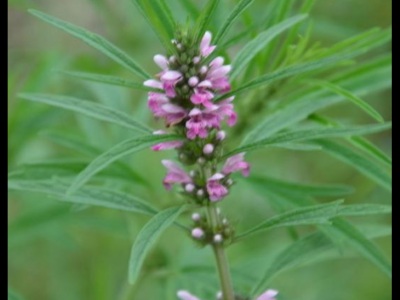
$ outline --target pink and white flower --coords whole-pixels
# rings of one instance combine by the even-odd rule
[[[172,188],[172,184],[178,183],[183,184],[192,183],[192,178],[182,169],[174,162],[169,160],[162,160],[162,164],[167,168],[168,172],[163,181],[163,183],[166,189],[169,190]]]
[[[155,145],[151,147],[152,150],[157,151],[172,149],[180,148],[183,144],[183,142],[181,141],[166,141],[168,142],[163,142]],[[159,135],[162,134],[166,134],[168,133],[162,130],[157,131],[153,132],[153,134]]]
[[[239,154],[238,154],[228,158],[225,163],[222,169],[222,173],[226,175],[230,174],[237,171],[242,171],[243,176],[247,177],[249,175],[250,167],[249,163],[248,163],[244,161],[244,157],[245,153],[241,153]]]
[[[257,300],[276,300],[275,296],[278,294],[278,291],[271,289],[270,289],[266,291],[262,294],[255,299]]]
[[[212,46],[210,45],[212,37],[212,35],[208,30],[204,35],[200,43],[200,52],[203,57],[207,57],[208,56],[215,50],[216,46]]]
[[[195,108],[190,111],[189,115],[190,119],[186,122],[186,126],[187,130],[186,134],[188,138],[193,140],[194,139],[198,136],[202,138],[206,138],[208,135],[207,126],[207,122],[203,117],[202,112],[199,108]]]
[[[226,187],[220,183],[220,180],[224,178],[225,177],[224,175],[220,173],[216,173],[207,180],[207,184],[206,186],[210,201],[215,202],[220,200],[225,197],[228,193],[228,191],[227,187]]]
[[[163,85],[163,89],[164,89],[167,96],[171,98],[177,97],[176,96],[175,85],[180,81],[182,80],[183,76],[180,72],[172,70],[164,71],[160,78]]]
[[[187,291],[183,290],[179,290],[181,291],[178,291],[177,295],[180,300],[200,300],[200,299],[194,296]]]

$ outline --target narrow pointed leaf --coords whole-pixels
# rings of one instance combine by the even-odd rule
[[[201,35],[207,30],[209,22],[213,16],[213,14],[220,1],[221,0],[208,0],[208,1],[203,9],[196,22],[197,33],[196,34],[196,40],[200,41]]]
[[[219,41],[223,38],[233,24],[236,19],[255,1],[253,0],[241,0],[235,7],[228,17],[225,21],[221,28],[219,30],[213,42],[217,45],[218,45]]]
[[[273,228],[285,226],[304,225],[324,224],[329,223],[329,220],[337,215],[339,210],[339,206],[344,200],[340,200],[332,203],[299,208],[282,214],[277,215],[265,221],[251,229],[237,236],[237,239],[241,239]]]
[[[27,10],[32,14],[46,22],[47,22],[54,26],[59,28],[64,31],[80,39],[101,52],[107,56],[132,72],[145,80],[152,77],[146,72],[130,57],[124,52],[120,49],[115,46],[103,37],[97,34],[92,33],[80,27],[64,21],[55,17],[51,16],[39,11],[32,9]]]
[[[356,152],[352,149],[335,142],[326,140],[317,140],[319,141],[314,141],[314,143],[323,147],[324,151],[342,161],[352,166],[363,174],[371,179],[387,190],[391,191],[391,177],[388,171],[379,166],[369,159],[368,159]]]
[[[149,133],[153,131],[150,128],[143,124],[135,120],[124,112],[118,111],[94,102],[66,96],[41,94],[19,94],[19,97],[28,100],[47,104],[59,107],[80,113],[93,118],[102,120],[140,132],[145,133]]]
[[[134,196],[103,188],[93,187],[84,187],[72,195],[66,195],[66,191],[70,184],[70,181],[56,179],[58,180],[26,180],[14,179],[10,178],[8,182],[8,189],[13,190],[42,193],[55,198],[60,201],[69,202],[78,204],[99,206],[149,215],[156,214],[157,210],[145,201]]]
[[[72,77],[84,80],[97,82],[112,85],[131,88],[134,89],[147,91],[151,91],[152,89],[145,86],[141,83],[132,81],[122,78],[114,76],[101,74],[73,71],[61,71],[62,74]]]
[[[308,15],[300,15],[288,19],[280,23],[261,33],[254,39],[247,44],[236,56],[232,64],[232,68],[233,70],[230,77],[233,79],[242,72],[246,65],[256,56],[258,52],[265,48],[268,43],[281,33],[297,23],[305,19]]]
[[[129,263],[128,273],[129,283],[134,284],[138,277],[145,258],[151,249],[151,248],[158,239],[163,232],[174,222],[177,217],[181,214],[185,207],[183,205],[178,207],[173,207],[160,212],[156,215],[142,228],[137,237],[132,247],[131,252]]]
[[[370,134],[378,132],[389,129],[391,127],[391,123],[387,123],[383,124],[377,124],[361,126],[357,126],[345,128],[322,128],[310,129],[287,132],[279,133],[275,135],[265,139],[252,143],[247,144],[240,147],[224,155],[224,157],[228,157],[238,153],[252,151],[263,148],[270,145],[279,144],[287,142],[294,142],[306,140],[310,140],[328,137],[341,137],[357,135]]]
[[[371,106],[367,103],[352,93],[346,90],[335,84],[323,81],[315,80],[313,80],[308,82],[313,83],[314,83],[327,89],[342,96],[350,101],[359,107],[372,117],[379,122],[384,122],[384,120],[382,116]]]
[[[147,148],[155,144],[162,142],[174,140],[178,140],[182,137],[175,135],[148,135],[125,140],[116,145],[115,146],[99,156],[94,160],[79,174],[71,185],[67,192],[69,194],[73,193],[83,185],[94,175],[102,170],[115,161],[121,158],[132,154],[139,151]]]
[[[338,212],[338,216],[361,216],[365,215],[384,214],[389,214],[392,212],[392,208],[390,205],[374,204],[351,204],[349,205],[344,205],[340,206]]]

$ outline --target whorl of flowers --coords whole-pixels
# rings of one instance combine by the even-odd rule
[[[231,65],[224,65],[224,58],[220,56],[213,58],[209,57],[217,47],[211,44],[212,34],[207,31],[198,44],[190,35],[180,31],[172,42],[174,51],[167,56],[158,54],[154,56],[155,63],[161,68],[161,72],[156,75],[157,79],[146,80],[143,84],[156,90],[148,93],[148,106],[156,118],[164,120],[166,127],[173,129],[175,133],[182,135],[183,139],[158,144],[152,147],[153,150],[177,149],[180,162],[190,166],[197,164],[194,169],[187,173],[175,162],[163,159],[163,165],[167,168],[168,172],[163,182],[166,189],[171,189],[173,184],[181,184],[185,193],[189,195],[196,203],[203,204],[207,201],[215,202],[221,200],[228,195],[229,189],[233,182],[228,176],[232,173],[240,170],[245,177],[249,174],[249,164],[243,160],[244,153],[233,156],[227,159],[221,170],[217,172],[217,165],[222,153],[222,143],[226,136],[225,132],[221,128],[224,122],[229,126],[235,125],[237,116],[232,103],[234,96],[224,98],[224,94],[230,91],[231,87],[228,76],[231,69]],[[165,131],[156,131],[155,134],[165,134]]]

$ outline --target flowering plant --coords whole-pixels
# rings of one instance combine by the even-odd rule
[[[29,93],[20,94],[21,98],[64,108],[132,130],[136,134],[117,143],[75,173],[72,181],[57,173],[45,178],[24,178],[18,170],[10,175],[9,189],[47,193],[60,200],[83,205],[99,205],[152,216],[135,237],[130,256],[128,270],[129,284],[137,286],[144,262],[153,245],[170,225],[177,225],[196,245],[213,251],[219,283],[213,285],[212,291],[196,288],[193,282],[179,286],[173,294],[182,300],[216,299],[223,300],[275,300],[286,295],[284,288],[271,285],[270,279],[281,271],[310,260],[309,256],[333,249],[344,241],[390,276],[391,270],[387,258],[363,231],[344,217],[391,213],[390,205],[368,203],[345,204],[343,199],[319,202],[318,197],[343,197],[352,192],[352,188],[346,185],[307,185],[267,177],[259,171],[267,167],[255,165],[249,156],[250,152],[270,148],[325,152],[350,165],[386,190],[390,190],[389,157],[361,136],[385,131],[391,127],[375,109],[359,98],[366,91],[357,84],[366,78],[373,80],[378,67],[383,68],[385,61],[369,62],[344,70],[350,60],[389,41],[389,31],[373,30],[327,48],[309,45],[310,27],[306,28],[304,37],[296,38],[314,1],[304,1],[300,15],[285,18],[291,7],[277,6],[278,16],[262,31],[236,52],[232,61],[227,50],[229,44],[241,40],[241,35],[233,36],[230,42],[223,43],[231,27],[254,1],[240,0],[217,31],[212,31],[210,20],[219,4],[218,0],[209,0],[201,12],[197,11],[195,24],[178,25],[165,1],[132,1],[150,24],[165,49],[163,54],[157,54],[152,58],[160,70],[152,76],[127,54],[102,37],[69,23],[35,10],[29,11],[41,19],[69,33],[94,47],[141,78],[143,82],[135,82],[110,75],[67,71],[67,75],[101,83],[126,86],[147,92],[147,106],[160,128],[154,129],[128,113],[100,104],[72,97]],[[162,195],[173,194],[175,202],[163,210],[115,187],[107,188],[99,175],[119,159],[149,148],[154,151],[175,150],[175,159],[161,159],[167,173],[162,181],[165,190]],[[230,268],[226,250],[253,236],[278,227],[286,227],[293,241],[278,252],[266,270],[253,270],[245,275],[251,280],[241,280],[239,271]],[[241,213],[229,210],[229,205],[235,205],[234,194],[249,184],[272,204],[256,225],[242,226],[236,219]],[[320,115],[317,110],[343,101],[348,100],[380,123],[367,125],[345,125],[340,121]],[[254,193],[241,194],[246,206],[257,206],[251,203]],[[146,181],[146,170],[137,170],[135,182]],[[359,151],[332,140],[340,137]],[[308,226],[311,230],[299,233],[296,226]],[[275,97],[277,102],[269,107],[266,102]],[[384,83],[376,82],[376,89],[386,87]],[[242,219],[251,219],[249,214],[243,213]],[[276,42],[276,37],[282,37],[281,44]],[[183,223],[177,220],[184,213]],[[272,211],[277,212],[271,217],[267,217]],[[268,116],[259,115],[267,110]]]

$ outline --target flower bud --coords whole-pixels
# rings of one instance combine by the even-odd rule
[[[193,62],[194,64],[198,64],[200,62],[201,58],[197,56],[193,58]]]
[[[203,197],[204,195],[204,191],[201,189],[199,189],[196,194],[197,194],[198,197]]]
[[[198,239],[200,239],[204,237],[204,231],[200,228],[196,227],[198,228],[194,228],[191,233],[193,238]]]
[[[197,164],[203,165],[205,163],[205,159],[203,157],[199,157],[201,158],[198,158],[197,162],[199,163]]]
[[[223,240],[223,238],[221,234],[215,234],[213,239],[215,243],[221,243]]]
[[[185,191],[189,193],[193,192],[195,188],[195,186],[191,183],[189,183],[185,185]]]
[[[206,66],[202,66],[200,69],[200,73],[203,75],[207,73],[208,69]]]
[[[203,153],[207,155],[213,154],[212,153],[214,150],[214,146],[211,144],[206,144],[203,148]]]
[[[189,83],[190,86],[193,87],[197,85],[199,81],[198,77],[194,76],[190,78],[188,83]]]
[[[201,219],[201,215],[198,213],[193,213],[191,217],[193,221],[197,222]]]
[[[218,131],[216,135],[216,138],[220,141],[224,140],[226,136],[226,135],[225,131],[221,131],[223,130],[219,131]]]

